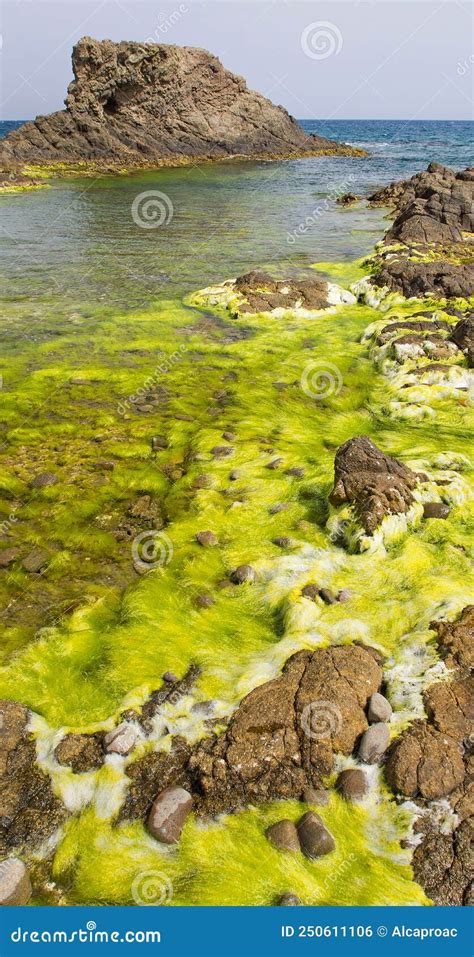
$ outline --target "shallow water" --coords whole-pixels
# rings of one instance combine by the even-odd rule
[[[273,676],[295,650],[363,640],[387,655],[386,674],[397,732],[421,712],[424,682],[443,675],[428,623],[436,617],[454,617],[469,599],[469,505],[464,491],[470,472],[464,459],[469,410],[456,393],[431,399],[421,388],[420,405],[434,414],[408,423],[393,416],[394,386],[382,374],[362,333],[381,313],[358,304],[316,319],[252,317],[232,320],[218,310],[193,308],[182,296],[258,265],[282,274],[319,262],[334,279],[347,284],[365,272],[354,260],[368,253],[384,229],[383,210],[340,210],[327,195],[330,188],[361,192],[426,166],[427,137],[438,160],[454,156],[465,166],[465,124],[420,125],[425,141],[403,141],[414,133],[388,124],[361,124],[351,130],[358,142],[372,142],[374,155],[367,159],[318,159],[276,164],[237,163],[92,180],[55,181],[49,189],[1,198],[3,267],[8,305],[2,323],[2,410],[0,502],[4,545],[18,547],[22,557],[37,545],[49,550],[46,572],[32,577],[16,562],[0,579],[3,631],[0,695],[18,699],[33,709],[39,757],[73,816],[58,838],[54,856],[54,880],[35,901],[133,903],[137,885],[152,871],[164,895],[162,903],[270,903],[278,893],[292,889],[307,903],[428,903],[398,842],[406,836],[410,815],[396,806],[377,775],[362,807],[347,806],[335,793],[322,813],[336,839],[337,855],[320,863],[280,856],[264,839],[265,826],[282,816],[296,819],[306,809],[296,801],[250,810],[205,826],[190,819],[178,849],[165,850],[150,838],[141,821],[116,827],[113,820],[126,784],[122,760],[78,780],[54,760],[54,746],[67,729],[89,731],[113,726],[123,708],[141,705],[169,668],[181,676],[193,662],[203,670],[192,696],[156,725],[151,746],[167,749],[172,731],[195,741],[205,730],[189,709],[194,700],[214,699],[217,716],[229,714],[246,692]],[[329,539],[327,502],[337,445],[361,431],[417,469],[454,477],[460,489],[449,521],[399,526],[386,549],[381,540],[370,553],[350,554]],[[160,501],[167,524],[161,538],[164,560],[142,578],[133,571],[131,541],[114,533],[128,521],[129,502],[147,494]],[[170,224],[150,231],[136,225],[130,212],[135,196],[148,188],[162,190],[174,205]],[[323,606],[300,598],[306,581],[353,592],[350,605]],[[342,385],[317,399],[301,386],[317,363],[337,369]],[[219,589],[218,582],[242,561],[256,566],[260,578],[254,588]],[[147,379],[157,385],[159,400],[153,410],[137,414],[130,397],[147,388]],[[235,433],[235,454],[228,460],[213,459],[210,453],[226,429]],[[283,455],[285,467],[304,466],[302,481],[265,467],[273,454]],[[205,527],[217,531],[221,547],[201,550],[193,536]],[[28,486],[32,475],[53,471],[58,483],[33,492]],[[272,542],[274,536],[291,536],[295,545],[287,556]],[[151,454],[151,435],[166,434],[169,449]],[[316,209],[322,210],[306,232],[293,232]],[[214,606],[196,609],[199,594],[212,594]],[[323,132],[354,138],[337,124]],[[148,520],[143,530],[162,529],[157,516]],[[269,508],[280,501],[289,507],[272,516]],[[198,490],[195,481],[204,473],[210,481]],[[238,481],[229,482],[230,467],[239,471]]]

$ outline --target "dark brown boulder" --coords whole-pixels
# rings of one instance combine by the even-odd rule
[[[39,846],[52,835],[66,818],[66,811],[61,802],[53,793],[50,780],[36,764],[36,745],[27,728],[30,713],[20,704],[13,701],[0,701],[0,854],[5,855],[16,849],[24,847],[30,850]]]
[[[380,271],[371,278],[378,287],[387,287],[391,291],[400,292],[407,298],[420,298],[428,294],[436,298],[448,298],[453,297],[468,298],[474,294],[474,268],[471,262],[453,263],[441,260],[424,262],[410,260],[400,256],[384,263]]]
[[[398,514],[407,512],[413,501],[412,491],[417,483],[417,475],[396,459],[383,453],[367,436],[361,435],[349,440],[338,449],[335,459],[335,473],[334,486],[330,496],[331,503],[337,506],[349,503],[354,505],[357,515],[367,533],[373,533],[384,517],[390,513]]]
[[[461,319],[454,328],[450,336],[450,340],[454,342],[466,355],[469,367],[474,367],[474,313],[471,314]]]
[[[310,811],[305,814],[298,823],[297,828],[298,836],[301,848],[305,856],[311,859],[319,858],[334,851],[336,846],[334,839],[322,820],[318,815]]]
[[[247,88],[244,79],[226,70],[215,56],[202,49],[164,44],[100,41],[84,36],[73,49],[72,64],[74,79],[67,90],[66,109],[26,123],[3,140],[0,147],[0,166],[11,168],[17,161],[39,163],[93,161],[102,165],[120,163],[129,167],[158,164],[170,165],[187,159],[237,156],[285,157],[323,153],[361,153],[343,145],[305,133],[287,111]]]
[[[432,622],[430,626],[437,634],[437,642],[440,653],[449,668],[457,667],[461,669],[474,669],[474,604],[464,608],[459,618],[453,622],[446,622],[440,621]]]
[[[236,291],[245,297],[245,301],[238,305],[238,312],[246,313],[268,312],[278,308],[289,309],[298,307],[308,310],[316,310],[328,308],[328,285],[326,281],[318,278],[312,279],[299,279],[275,280],[269,274],[259,271],[252,271],[237,278],[235,285]]]
[[[300,848],[297,829],[293,822],[285,819],[277,822],[269,827],[266,831],[266,836],[270,843],[278,849],[298,853]]]

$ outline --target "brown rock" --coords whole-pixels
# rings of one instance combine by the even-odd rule
[[[385,770],[387,781],[394,791],[408,797],[421,797],[428,800],[444,797],[452,792],[464,779],[464,767],[460,745],[453,738],[429,727],[426,722],[418,720],[394,742],[389,754]]]
[[[22,566],[24,570],[30,573],[39,573],[47,566],[50,556],[46,551],[36,546],[22,561]]]
[[[317,788],[308,787],[303,791],[302,798],[303,802],[312,805],[327,806],[329,802],[329,792],[322,788],[315,789]]]
[[[193,805],[192,795],[186,790],[180,787],[171,786],[166,788],[155,798],[148,819],[147,825],[150,832],[160,843],[171,844],[178,843],[184,825]]]
[[[15,547],[3,549],[0,552],[0,568],[7,568],[19,557],[20,553],[20,549]]]
[[[437,642],[441,656],[445,659],[448,667],[459,667],[465,669],[474,669],[474,604],[464,608],[459,619],[454,622],[432,622],[430,626],[437,634]]]
[[[289,820],[281,820],[270,826],[265,832],[268,840],[278,849],[293,852],[300,852],[300,847],[297,830],[293,822]]]
[[[162,435],[154,435],[151,440],[152,451],[157,451],[166,450],[169,444],[167,438]]]
[[[327,604],[331,605],[337,603],[337,598],[335,594],[331,590],[327,588],[320,588],[319,591],[319,597]]]
[[[368,782],[366,774],[362,769],[353,768],[342,771],[339,775],[336,782],[336,788],[339,792],[346,800],[351,802],[361,800],[366,794],[368,790]]]
[[[38,474],[35,478],[31,480],[29,484],[31,488],[41,488],[48,487],[54,485],[59,481],[57,476],[53,473],[46,472]]]
[[[80,773],[94,769],[102,765],[103,761],[103,744],[104,736],[102,733],[90,734],[91,735],[70,733],[64,737],[55,750],[55,757],[60,764],[68,766],[76,773]]]
[[[330,496],[331,503],[336,506],[352,503],[366,532],[373,533],[384,517],[390,513],[406,513],[413,502],[412,491],[417,483],[417,476],[407,467],[395,459],[382,453],[367,436],[361,435],[349,440],[338,449],[335,459],[335,477],[334,486]]]
[[[336,847],[334,839],[319,816],[313,812],[307,812],[298,823],[297,828],[298,835],[302,851],[305,856],[311,859],[318,858],[332,852]]]
[[[302,588],[301,592],[302,596],[310,599],[314,601],[319,595],[319,587],[313,583],[309,583]]]
[[[219,544],[218,538],[213,531],[205,530],[207,531],[198,532],[196,535],[196,541],[201,545],[205,547],[213,547]]]
[[[28,122],[8,136],[0,153],[0,166],[10,166],[16,160],[31,163],[94,161],[132,166],[159,161],[173,165],[179,159],[255,156],[268,158],[329,152],[354,153],[352,149],[317,136],[308,135],[288,113],[259,94],[248,90],[244,80],[224,68],[218,59],[202,49],[165,44],[101,41],[84,36],[73,49],[72,62],[74,81],[69,85],[65,110]]]
[[[277,906],[301,906],[301,901],[299,897],[292,893],[288,892],[281,895],[277,901]]]
[[[237,567],[230,575],[231,582],[238,585],[249,582],[254,582],[257,576],[255,571],[248,563]]]
[[[449,506],[440,502],[430,502],[424,504],[423,513],[424,518],[431,518],[446,519],[451,510]]]

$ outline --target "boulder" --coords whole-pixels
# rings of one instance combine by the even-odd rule
[[[11,548],[2,549],[0,552],[0,568],[6,568],[10,566],[13,562],[17,560],[20,554],[20,549],[16,547],[9,547]]]
[[[29,484],[31,488],[42,488],[51,486],[57,484],[59,480],[57,476],[53,473],[44,472],[39,474],[32,479]]]
[[[206,547],[213,547],[219,544],[218,538],[213,531],[205,530],[207,531],[198,532],[196,535],[196,540],[201,546]]]
[[[297,825],[297,829],[300,845],[304,855],[311,859],[318,858],[330,853],[335,850],[335,843],[334,839],[319,816],[313,812],[307,812],[301,819]]]
[[[385,769],[387,781],[394,791],[406,797],[420,797],[426,800],[433,800],[450,794],[464,780],[464,767],[461,748],[459,744],[454,738],[432,728],[424,721],[418,720],[395,741],[389,753]]]
[[[468,298],[474,295],[474,270],[472,264],[468,262],[455,263],[443,260],[429,261],[421,261],[411,260],[401,255],[384,261],[380,270],[371,277],[374,284],[379,287],[387,287],[389,291],[401,293],[405,298],[421,298],[427,295],[433,298]]]
[[[474,367],[474,313],[471,314],[461,319],[455,326],[450,336],[451,341],[455,343],[459,348],[465,352],[468,362],[470,368]]]
[[[474,669],[474,604],[464,608],[459,618],[455,622],[439,621],[432,622],[430,626],[436,633],[439,651],[449,668],[459,668],[467,670]]]
[[[381,685],[382,671],[370,649],[353,645],[297,652],[286,664],[280,676],[256,688],[243,699],[224,732],[218,737],[200,742],[193,751],[188,768],[194,790],[199,796],[197,814],[214,814],[277,799],[299,799],[308,787],[320,788],[325,777],[332,772],[335,751],[351,754],[360,736],[368,727],[365,712],[369,696]]]
[[[27,904],[31,896],[32,891],[30,879],[26,866],[21,860],[15,857],[12,857],[0,862],[0,905],[15,906]]]
[[[182,830],[192,808],[193,802],[192,795],[182,787],[170,786],[161,792],[154,800],[148,819],[147,825],[150,832],[160,843],[171,844],[178,843]]]
[[[45,569],[49,561],[50,554],[40,547],[34,547],[23,560],[21,564],[24,570],[33,574],[37,574]]]
[[[256,571],[248,564],[239,565],[235,570],[233,570],[229,576],[232,583],[238,585],[250,582],[254,582],[256,579]]]
[[[450,513],[451,510],[449,506],[441,502],[428,502],[424,504],[423,513],[424,518],[430,519],[428,518],[446,519]]]
[[[373,533],[384,517],[391,513],[406,513],[413,502],[412,492],[418,481],[417,475],[396,459],[384,454],[367,436],[361,435],[348,440],[336,452],[334,486],[330,496],[331,503],[336,506],[347,504],[353,504],[357,515],[367,533]]]
[[[300,847],[297,830],[293,822],[289,820],[281,820],[270,826],[265,833],[268,840],[278,849],[293,852],[300,852]]]

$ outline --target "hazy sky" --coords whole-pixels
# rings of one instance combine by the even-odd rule
[[[116,40],[145,40],[205,47],[220,57],[225,66],[245,77],[250,87],[258,90],[300,118],[361,118],[472,119],[471,98],[474,70],[471,3],[460,0],[363,0],[315,2],[308,0],[174,0],[167,2],[143,0],[3,0],[1,23],[1,115],[2,119],[28,118],[62,108],[67,85],[72,78],[70,59],[72,45],[83,35]]]

